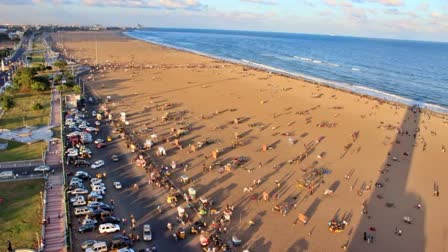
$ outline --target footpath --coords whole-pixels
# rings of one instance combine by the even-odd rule
[[[62,168],[60,163],[61,159],[61,149],[62,151],[61,141],[54,141],[49,143],[49,147],[46,157],[46,164],[56,168],[54,174],[49,175],[47,182],[47,188],[45,211],[45,219],[47,223],[45,226],[45,231],[43,235],[44,249],[45,252],[55,252],[57,251],[66,252],[66,221],[64,189]],[[55,89],[52,90],[52,107],[50,119],[50,126],[55,127],[60,126],[61,122],[60,105],[61,100],[60,93]]]
[[[46,224],[44,230],[45,230],[43,238],[44,250],[46,252],[60,252],[66,251],[65,240],[65,222],[64,193],[64,188],[63,184],[62,173],[60,172],[53,175],[49,175],[47,182],[48,187],[46,196],[45,215]]]

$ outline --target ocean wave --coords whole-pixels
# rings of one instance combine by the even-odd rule
[[[338,67],[340,67],[340,65],[335,63],[328,63],[329,66]]]
[[[299,59],[303,61],[314,61],[312,59],[304,57],[294,56],[292,57],[298,59]]]
[[[352,67],[351,70],[354,71],[360,71],[360,69],[358,68]]]
[[[282,69],[281,69],[266,65],[255,62],[245,59],[241,59],[242,62],[248,64],[246,65],[258,67],[264,69],[271,70],[275,72],[282,73],[290,74],[290,73]]]

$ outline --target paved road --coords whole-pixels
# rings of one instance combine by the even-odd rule
[[[12,56],[10,60],[11,63],[14,63],[20,60],[22,60],[21,59],[23,55],[26,50],[23,46],[23,42],[22,45]],[[8,73],[11,72],[11,71],[7,72],[0,72],[0,87],[3,86],[8,79]],[[27,41],[27,38],[24,38],[25,41]]]
[[[137,225],[135,233],[142,237],[142,228],[145,223],[149,223],[152,227],[154,240],[151,242],[145,242],[141,241],[134,244],[136,251],[149,247],[155,244],[158,251],[201,251],[198,242],[198,237],[187,235],[187,239],[176,243],[169,233],[165,230],[168,222],[175,223],[175,217],[177,213],[175,209],[164,209],[164,213],[160,214],[156,211],[157,205],[166,206],[166,192],[164,189],[154,188],[147,184],[147,180],[144,169],[135,167],[131,163],[131,159],[135,157],[135,153],[130,153],[126,150],[124,141],[115,137],[113,141],[107,146],[102,149],[96,149],[93,144],[89,147],[93,150],[92,162],[99,159],[105,160],[106,165],[95,171],[89,168],[82,169],[71,167],[68,168],[69,171],[85,170],[92,174],[99,172],[106,172],[108,175],[105,183],[108,189],[107,195],[103,201],[109,203],[111,198],[115,200],[115,208],[114,215],[121,218],[125,218],[129,219],[131,214],[135,215]],[[81,251],[80,244],[86,239],[109,240],[116,234],[101,235],[97,232],[93,232],[82,234],[77,233],[78,224],[76,217],[72,215],[74,240],[74,251]],[[100,133],[96,137],[104,139],[110,131],[110,125],[103,126]],[[112,183],[119,180],[123,186],[123,190],[118,190],[114,189]],[[112,154],[120,154],[120,161],[115,163],[110,160]],[[140,188],[137,192],[130,188],[135,183],[139,184]],[[128,235],[131,231],[129,225],[122,225],[122,229],[125,228]],[[89,121],[93,124],[93,118]]]

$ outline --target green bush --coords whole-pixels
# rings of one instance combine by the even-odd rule
[[[14,107],[15,104],[14,99],[12,96],[8,95],[4,95],[0,97],[1,103],[2,108],[6,110],[8,110]]]
[[[35,110],[42,110],[43,108],[43,107],[40,103],[36,103],[32,105],[32,109]]]

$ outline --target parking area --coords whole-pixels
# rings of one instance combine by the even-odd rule
[[[145,170],[135,166],[134,161],[136,154],[129,151],[124,141],[116,133],[112,133],[112,128],[108,123],[106,117],[99,120],[92,115],[92,111],[98,111],[98,106],[87,102],[86,111],[78,114],[78,124],[87,124],[100,130],[90,132],[91,139],[84,135],[86,142],[73,138],[68,140],[65,150],[72,148],[68,154],[72,156],[71,163],[66,166],[68,177],[68,183],[78,184],[74,178],[77,172],[84,171],[94,178],[98,175],[98,179],[94,180],[98,194],[101,194],[102,199],[96,198],[100,203],[89,203],[88,196],[92,190],[91,179],[84,178],[80,187],[87,189],[88,194],[79,194],[84,196],[85,203],[81,200],[77,201],[78,207],[70,203],[71,224],[73,244],[73,251],[85,251],[82,247],[83,243],[88,240],[105,241],[110,249],[114,238],[114,248],[126,247],[129,237],[134,251],[145,251],[156,245],[157,251],[198,251],[199,247],[197,240],[192,238],[180,241],[176,241],[167,230],[167,223],[176,221],[176,209],[166,207],[166,190],[149,185]],[[99,233],[100,224],[116,222],[121,230],[111,233]],[[150,224],[152,236],[150,241],[143,241],[143,232],[144,226]],[[88,206],[90,204],[89,214],[74,215],[75,208]],[[79,229],[85,223],[94,221],[94,230],[89,231],[89,224],[85,225],[86,231],[80,234]],[[65,134],[82,130],[75,125],[71,126],[67,125]],[[103,166],[94,169],[90,166],[99,160],[105,161]],[[120,182],[122,188],[116,189],[113,182]],[[99,145],[94,143],[98,139],[103,139],[103,143]],[[84,160],[89,163],[81,164],[77,160]],[[77,195],[69,193],[69,200]],[[113,160],[114,155],[118,156],[118,160]],[[125,235],[128,239],[117,237]],[[163,211],[157,210],[159,205]],[[76,189],[72,187],[67,192]],[[113,210],[109,210],[109,206],[113,207]],[[89,199],[95,200],[93,196]],[[96,208],[104,210],[93,210]],[[75,166],[76,161],[79,167]],[[104,190],[104,194],[100,191]]]

